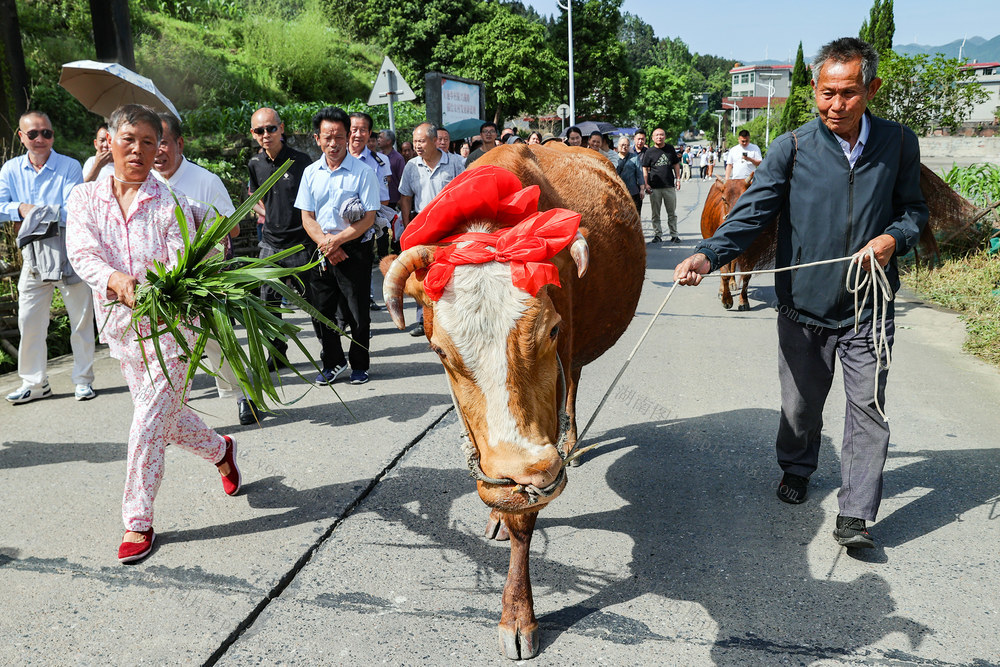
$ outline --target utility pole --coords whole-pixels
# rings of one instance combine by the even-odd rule
[[[737,115],[739,108],[737,102],[744,98],[741,96],[727,98],[730,101],[723,100],[722,105],[730,104],[733,111],[731,124],[734,135],[738,126],[737,119]]]
[[[557,0],[559,7],[567,11],[568,21],[568,59],[569,81],[569,110],[570,126],[576,125],[575,116],[574,62],[573,49],[572,0],[566,0],[566,6]]]
[[[760,73],[757,78],[764,78],[767,82],[767,88],[768,92],[767,99],[767,108],[765,138],[765,150],[769,143],[770,118],[771,110],[771,101],[774,91],[773,79],[782,77],[780,74],[770,73]],[[763,85],[758,82],[754,85]]]

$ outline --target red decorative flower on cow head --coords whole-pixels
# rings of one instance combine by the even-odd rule
[[[510,263],[513,284],[534,296],[544,284],[560,285],[558,270],[550,260],[573,241],[579,228],[581,214],[564,208],[538,212],[539,189],[537,185],[524,188],[518,178],[510,171],[492,165],[477,168],[460,174],[410,223],[400,239],[403,250],[419,245],[448,244],[438,249],[423,281],[424,291],[431,300],[439,300],[457,265],[496,262]],[[482,220],[496,221],[503,228],[495,233],[459,232],[470,223]]]

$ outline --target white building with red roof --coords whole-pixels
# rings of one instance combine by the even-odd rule
[[[767,113],[769,86],[771,90],[770,105],[772,109],[785,102],[790,93],[793,65],[751,65],[734,67],[729,73],[732,80],[731,95],[722,99],[722,107],[735,115],[735,125],[741,125],[758,116]]]

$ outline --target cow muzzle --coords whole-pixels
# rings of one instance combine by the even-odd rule
[[[553,482],[546,486],[541,488],[531,484],[492,484],[481,479],[477,481],[477,490],[482,501],[488,506],[508,513],[535,512],[560,495],[566,484],[567,478],[564,465],[559,470]]]

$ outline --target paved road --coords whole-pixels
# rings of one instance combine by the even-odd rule
[[[873,531],[883,547],[861,560],[836,547],[830,535],[836,514],[843,394],[835,385],[827,411],[822,459],[809,502],[793,508],[776,501],[773,436],[777,420],[773,292],[762,279],[755,282],[751,312],[727,313],[717,303],[715,281],[676,292],[592,429],[592,440],[606,443],[575,470],[563,496],[541,515],[533,544],[532,579],[544,639],[536,664],[775,665],[980,665],[1000,663],[1000,605],[996,591],[1000,537],[1000,485],[996,409],[1000,401],[1000,373],[959,352],[964,328],[955,316],[902,297],[887,406],[894,426],[882,512]],[[335,387],[356,420],[325,390],[314,390],[260,428],[238,427],[234,405],[216,398],[208,378],[197,379],[192,403],[216,429],[237,435],[246,485],[238,498],[225,497],[213,467],[183,452],[171,451],[156,508],[157,548],[145,562],[126,568],[115,561],[130,401],[113,359],[99,360],[96,401],[75,403],[65,363],[52,369],[53,398],[0,412],[0,664],[132,665],[137,664],[507,664],[496,650],[496,627],[507,560],[506,546],[479,538],[487,515],[459,456],[459,433],[439,363],[423,341],[395,331],[384,313],[377,316],[371,384]],[[579,413],[588,417],[667,292],[673,267],[694,245],[705,184],[687,182],[679,197],[683,244],[649,247],[647,282],[634,324],[618,345],[584,372]],[[8,375],[0,383],[5,394],[18,383]],[[290,397],[303,386],[288,374]]]

